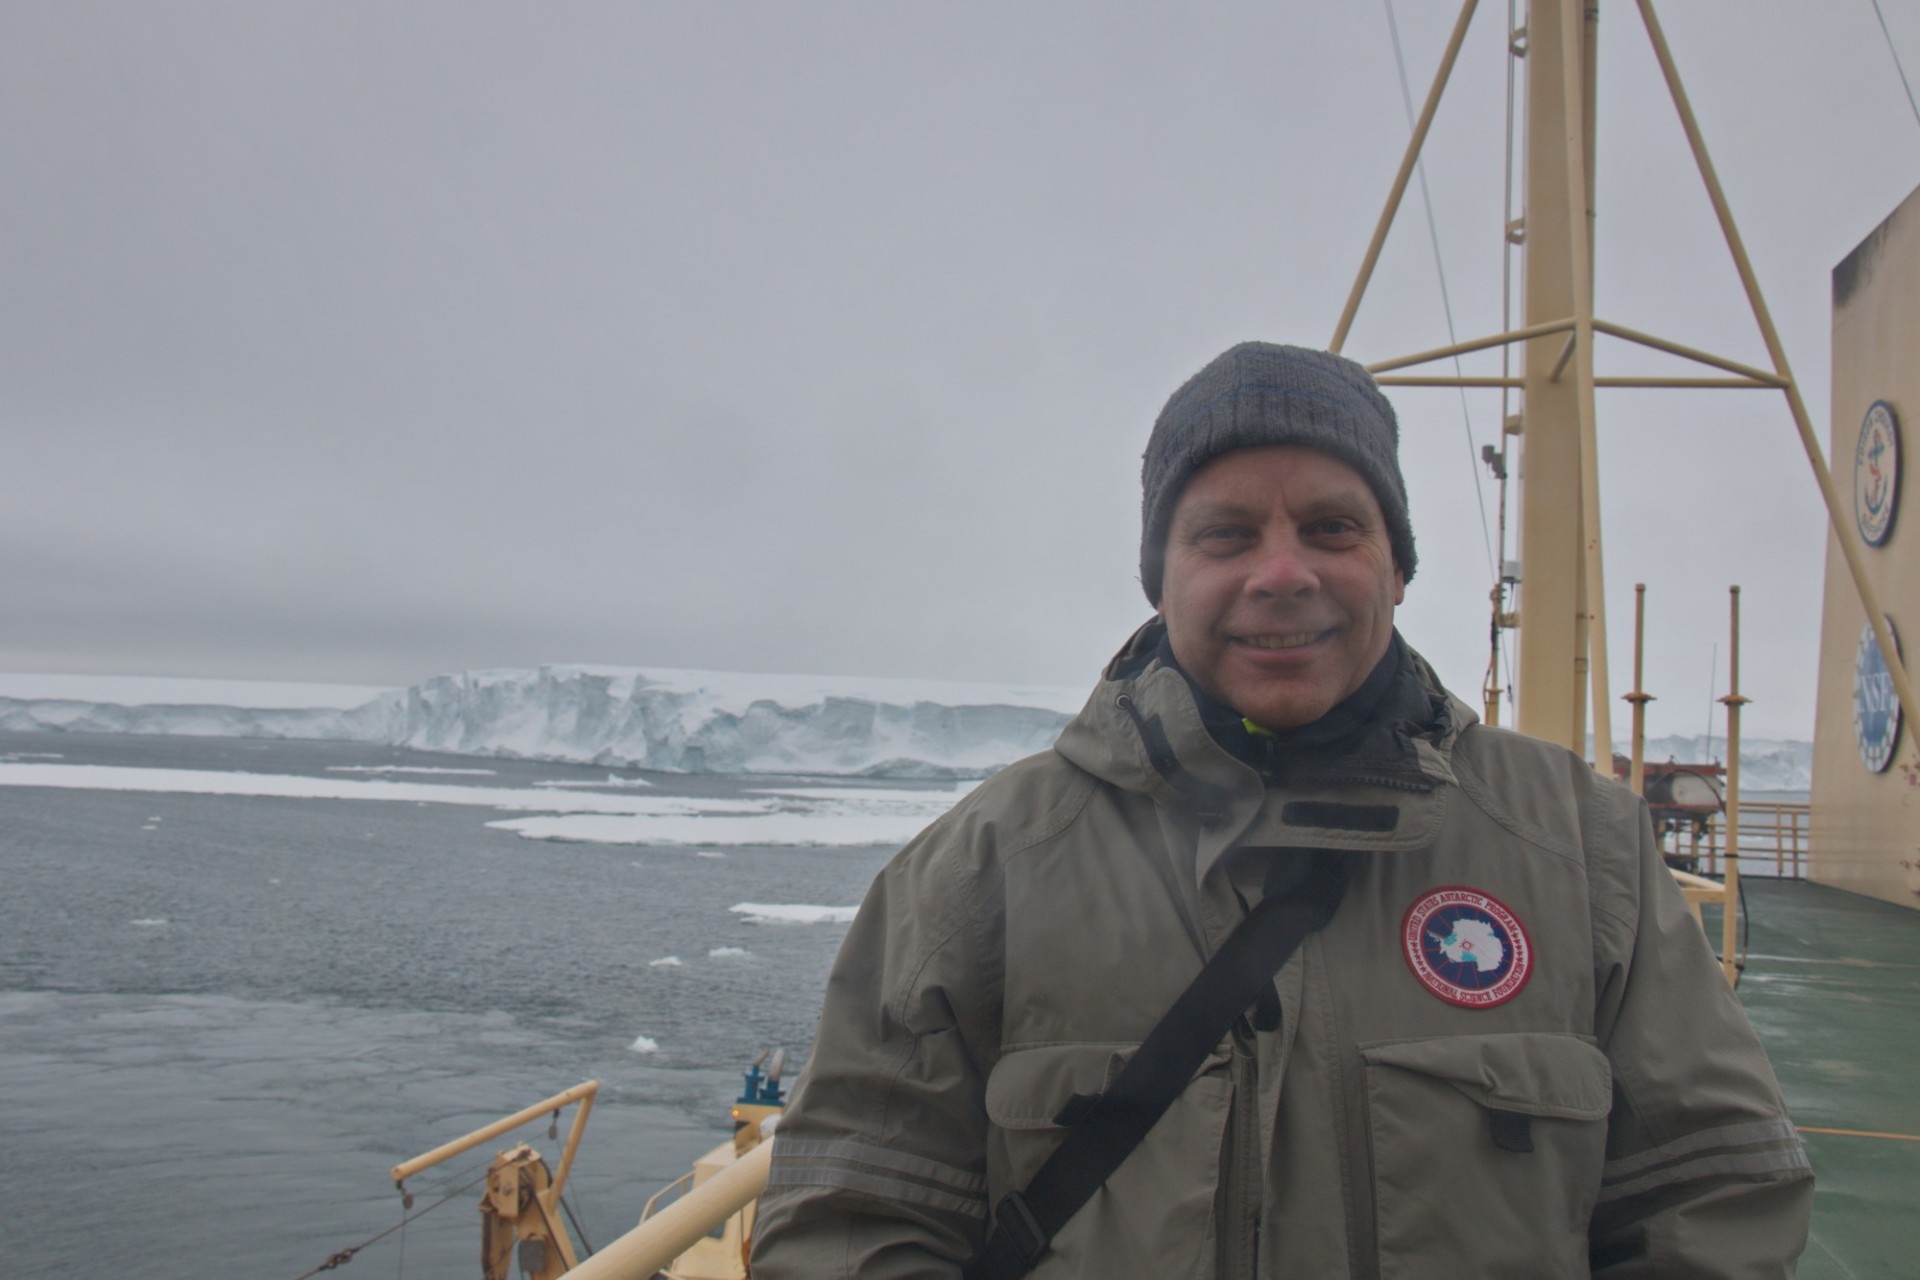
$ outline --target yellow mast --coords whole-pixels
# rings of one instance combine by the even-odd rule
[[[1525,35],[1527,147],[1523,236],[1523,326],[1532,327],[1570,318],[1569,329],[1526,341],[1523,347],[1519,552],[1524,571],[1519,606],[1517,727],[1523,732],[1586,752],[1588,684],[1593,684],[1594,761],[1610,772],[1611,751],[1594,425],[1592,344],[1594,131],[1592,124],[1597,5],[1553,2],[1530,5]]]
[[[1593,193],[1597,0],[1532,0],[1524,28],[1507,34],[1512,55],[1527,60],[1527,171],[1525,211],[1512,233],[1524,243],[1523,319],[1519,328],[1368,364],[1382,386],[1508,387],[1522,390],[1519,663],[1516,682],[1518,728],[1585,754],[1590,715],[1595,767],[1612,772],[1612,738],[1594,391],[1602,386],[1781,390],[1829,512],[1830,522],[1909,722],[1920,723],[1920,707],[1867,572],[1858,538],[1830,473],[1650,0],[1636,0],[1639,13],[1773,367],[1767,370],[1606,321],[1593,313]],[[1338,352],[1345,344],[1478,4],[1465,1],[1329,346]],[[1708,366],[1720,376],[1601,376],[1594,369],[1594,341],[1599,333]],[[1523,346],[1523,373],[1518,378],[1396,373],[1439,359],[1518,343]]]

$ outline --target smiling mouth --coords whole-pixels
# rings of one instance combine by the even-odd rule
[[[1267,634],[1236,636],[1232,638],[1234,643],[1256,649],[1267,651],[1283,651],[1307,647],[1333,635],[1333,629],[1316,631],[1304,631],[1282,634]]]

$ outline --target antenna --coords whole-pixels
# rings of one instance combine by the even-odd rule
[[[1709,672],[1709,694],[1707,704],[1707,727],[1705,756],[1709,762],[1714,762],[1712,743],[1714,739],[1714,708],[1716,704],[1717,654],[1717,641],[1712,648]]]

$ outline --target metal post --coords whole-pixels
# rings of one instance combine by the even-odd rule
[[[482,1144],[491,1139],[576,1101],[593,1098],[599,1086],[599,1081],[587,1081],[513,1115],[504,1118],[422,1155],[394,1167],[390,1173],[395,1183]]]
[[[1751,700],[1739,694],[1740,586],[1730,587],[1730,670],[1729,693],[1719,700],[1727,707],[1727,772],[1725,855],[1726,859],[1722,954],[1723,971],[1730,984],[1737,984],[1738,908],[1740,889],[1739,839],[1739,760],[1741,707]]]
[[[1629,785],[1634,794],[1644,796],[1644,768],[1645,704],[1654,699],[1643,690],[1644,606],[1645,583],[1636,583],[1635,588],[1634,672],[1634,689],[1623,697],[1632,705],[1631,753],[1629,777]]]
[[[1418,118],[1373,236],[1329,345],[1330,351],[1341,351],[1365,292],[1418,160],[1428,132],[1479,0],[1465,0],[1421,113]]]
[[[1895,644],[1878,593],[1870,581],[1860,540],[1827,464],[1743,244],[1651,1],[1638,0],[1639,10],[1699,170],[1777,375],[1785,382],[1784,391],[1799,437],[1828,509],[1830,524],[1871,626],[1909,723],[1920,723],[1920,702]]]

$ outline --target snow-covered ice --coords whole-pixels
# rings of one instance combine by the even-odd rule
[[[279,798],[324,799],[460,805],[537,815],[487,823],[527,838],[565,842],[697,846],[697,857],[724,857],[716,845],[763,846],[903,844],[960,799],[967,789],[907,790],[851,789],[842,797],[825,788],[789,795],[771,793],[731,797],[701,797],[493,786],[142,767],[0,762],[0,786]]]
[[[262,709],[352,709],[397,691],[381,686],[215,679],[74,674],[0,673],[0,699],[25,702],[37,701],[108,704],[129,708],[155,706],[180,708],[203,707]]]
[[[638,1035],[628,1047],[631,1051],[643,1054],[652,1054],[658,1052],[659,1046],[656,1041],[646,1035]]]

